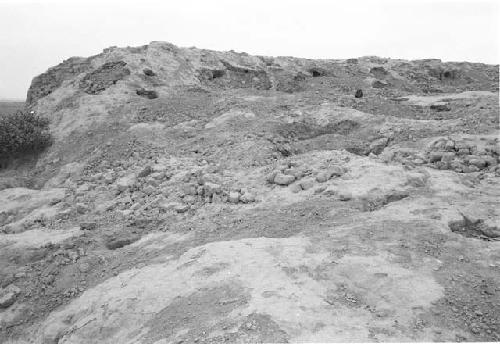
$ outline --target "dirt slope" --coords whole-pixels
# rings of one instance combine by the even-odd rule
[[[36,168],[0,171],[0,343],[186,343],[434,341],[500,341],[500,202],[498,66],[430,60],[409,61],[367,57],[345,60],[310,60],[287,57],[259,57],[242,53],[180,48],[168,43],[156,42],[137,48],[110,48],[91,58],[71,58],[34,79],[27,96],[29,109],[49,118],[57,142],[35,162]],[[354,97],[360,88],[363,97]]]

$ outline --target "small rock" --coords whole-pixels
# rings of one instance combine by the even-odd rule
[[[329,169],[329,171],[332,177],[333,176],[339,177],[341,176],[346,172],[345,169],[339,166],[333,166],[333,167]]]
[[[381,153],[388,144],[389,143],[389,139],[387,137],[383,137],[371,142],[371,143],[369,147],[370,151],[375,154],[378,155]]]
[[[299,183],[295,183],[289,186],[290,191],[294,192],[292,193],[297,193],[303,190],[302,189],[302,188],[300,184]]]
[[[255,195],[249,192],[246,192],[246,193],[240,196],[240,201],[244,203],[248,203],[255,202],[256,199]]]
[[[151,69],[147,68],[143,70],[143,73],[147,76],[154,76],[156,75]]]
[[[327,181],[331,178],[331,172],[329,171],[323,171],[319,173],[318,174],[316,177],[316,181],[320,183],[323,183]]]
[[[441,161],[442,155],[443,157],[443,152],[435,151],[436,152],[431,152],[429,155],[429,162],[434,163],[440,161]]]
[[[286,175],[281,173],[277,173],[274,178],[274,183],[278,184],[279,185],[288,185],[295,181],[295,176],[291,175]]]
[[[178,213],[184,213],[188,211],[190,207],[188,204],[177,204],[174,206],[174,210]]]
[[[295,177],[296,180],[301,179],[304,175],[304,171],[301,169],[288,169],[283,172],[283,173],[287,175],[291,175]]]
[[[333,196],[337,193],[337,189],[333,187],[330,187],[328,188],[322,193],[326,196]]]
[[[90,188],[88,184],[86,183],[85,183],[81,185],[76,189],[76,193],[79,194],[83,194],[89,191]]]
[[[376,80],[372,82],[372,87],[375,88],[384,88],[388,86],[389,85],[387,81],[383,80]]]
[[[452,110],[451,109],[447,103],[437,103],[430,105],[430,109],[439,112],[448,111]]]
[[[169,167],[164,164],[163,164],[157,163],[159,164],[154,164],[152,167],[153,171],[156,172],[163,172],[167,170],[168,168]]]
[[[129,175],[118,179],[116,182],[116,184],[118,191],[122,192],[126,190],[135,184],[135,175]]]
[[[148,99],[153,99],[158,98],[158,94],[156,91],[152,90],[147,90],[142,88],[136,91],[137,96],[138,95]]]
[[[446,152],[442,154],[441,161],[447,163],[452,162],[455,158],[456,156],[454,152]]]
[[[80,272],[85,273],[89,271],[90,269],[90,265],[87,263],[81,263],[78,268]]]
[[[95,222],[83,222],[81,223],[80,224],[80,230],[95,230],[97,227],[97,223]]]
[[[149,181],[153,180],[158,181],[165,179],[166,179],[166,173],[164,172],[154,172],[149,175],[150,179],[148,179],[148,183],[152,183]]]
[[[363,91],[360,89],[358,89],[355,93],[355,98],[362,98],[363,96]]]
[[[338,193],[339,200],[342,201],[348,201],[352,199],[352,193],[347,191],[342,191]]]
[[[327,187],[325,186],[320,186],[314,190],[314,193],[317,194],[321,193],[326,190]]]
[[[140,236],[135,234],[125,234],[124,236],[116,237],[117,236],[111,237],[109,237],[106,241],[105,245],[108,249],[112,250],[124,247],[138,240],[139,240]]]
[[[13,304],[14,304],[17,298],[17,297],[21,291],[17,286],[13,285],[9,285],[9,286],[2,290],[0,290],[0,309],[7,308]]]
[[[451,151],[455,150],[455,142],[451,140],[449,140],[447,141],[446,142],[444,147],[446,149],[444,150]]]
[[[314,185],[314,181],[311,179],[304,179],[306,180],[301,180],[299,183],[302,189],[303,190],[307,190],[313,187]]]
[[[149,175],[154,172],[153,168],[152,167],[148,165],[149,166],[144,167],[138,175],[139,178],[143,178],[148,176]]]
[[[238,192],[233,191],[229,193],[228,200],[230,203],[237,204],[239,201],[240,197],[240,193]]]
[[[181,193],[185,195],[190,195],[194,196],[197,195],[197,186],[192,184],[185,184],[181,186]]]
[[[477,158],[475,159],[471,159],[469,160],[469,164],[475,166],[479,168],[484,168],[487,164],[485,160],[481,158]]]
[[[114,177],[112,173],[106,173],[103,177],[104,182],[107,184],[109,184],[113,183],[114,179]]]
[[[278,171],[274,171],[272,172],[266,176],[266,181],[271,184],[273,184],[275,178],[278,173]]]
[[[219,194],[222,190],[221,186],[219,184],[208,182],[206,182],[203,186],[203,193],[205,196],[210,197],[214,194]]]
[[[496,166],[498,163],[497,159],[491,156],[484,156],[484,158],[483,158],[485,161],[488,167],[489,166]]]
[[[185,204],[189,204],[191,205],[195,204],[197,200],[196,196],[191,195],[187,195],[183,197],[183,201]]]
[[[152,186],[153,185],[149,185],[147,186],[143,189],[144,194],[151,195],[158,189]]]
[[[137,202],[133,204],[132,205],[130,208],[131,211],[135,211],[139,209],[140,207],[141,209],[142,204],[138,202]]]
[[[453,170],[458,173],[463,172],[464,166],[460,161],[454,160],[456,161],[451,162],[450,167]]]
[[[79,214],[83,214],[87,212],[90,209],[83,203],[77,203],[76,206],[76,210]]]

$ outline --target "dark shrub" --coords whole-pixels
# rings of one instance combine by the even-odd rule
[[[11,161],[29,154],[39,153],[53,142],[49,130],[49,120],[28,112],[18,112],[15,114],[0,117],[0,167],[5,167]]]

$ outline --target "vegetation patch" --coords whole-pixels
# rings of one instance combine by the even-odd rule
[[[33,113],[19,111],[16,114],[0,117],[0,168],[4,168],[13,160],[22,157],[26,155],[39,153],[52,143],[52,138],[49,129],[49,123],[48,119],[39,116]]]

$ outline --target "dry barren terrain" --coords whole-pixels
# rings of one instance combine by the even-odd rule
[[[90,58],[71,58],[34,79],[28,93],[27,108],[50,119],[55,143],[35,160],[0,171],[0,343],[189,343],[450,341],[500,341],[500,199],[498,66],[470,63],[446,63],[439,60],[407,61],[372,57],[344,60],[310,60],[288,57],[269,57],[177,47],[168,43],[154,42],[139,48],[110,48]]]

